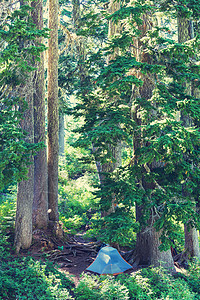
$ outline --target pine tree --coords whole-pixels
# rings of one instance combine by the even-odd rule
[[[48,203],[47,170],[47,160],[46,147],[42,148],[34,158],[34,189],[33,212],[33,225],[38,228],[47,228],[48,222]],[[34,126],[34,143],[42,142],[46,145],[45,124],[45,92],[44,63],[44,55],[42,52],[40,55],[40,60],[35,62],[35,66],[37,69],[34,75]],[[43,28],[43,4],[41,0],[32,2],[32,9],[33,7],[32,15],[33,21],[37,29],[42,30]],[[43,42],[42,37],[37,40],[37,47]]]
[[[59,152],[58,137],[59,118],[58,107],[58,45],[58,0],[49,0],[49,22],[50,36],[48,46],[48,200],[50,213],[49,214],[49,218],[53,223],[58,222],[59,218],[58,209],[58,156]]]
[[[198,234],[196,228],[192,226],[190,222],[189,222],[185,224],[184,223],[185,243],[185,250],[187,254],[187,256],[200,258],[200,251],[199,247]],[[178,36],[178,42],[183,44],[190,40],[194,38],[193,27],[193,22],[187,18],[187,13],[185,17],[185,15],[181,9],[180,9],[177,14]],[[191,117],[183,111],[181,111],[181,119],[185,127],[189,127],[193,126]],[[187,94],[191,96],[192,94],[192,82],[187,83],[189,82],[186,81],[183,85],[185,87]],[[193,196],[189,194],[185,196],[191,197]],[[195,205],[194,207],[194,211],[196,209]]]
[[[23,180],[18,184],[17,199],[17,205],[15,225],[15,236],[14,243],[17,253],[19,252],[20,248],[24,249],[28,249],[30,247],[32,240],[32,210],[34,190],[34,174],[33,157],[32,155],[30,162],[29,168],[27,176],[27,180]],[[30,75],[25,84],[21,84],[19,92],[23,98],[24,96],[28,107],[25,111],[21,123],[22,130],[27,132],[26,140],[30,143],[34,143],[34,135],[33,98],[33,79]],[[22,40],[20,47],[28,47],[27,43]],[[28,22],[28,15],[25,20],[22,19],[21,21]],[[24,5],[24,1],[20,1],[20,6]]]

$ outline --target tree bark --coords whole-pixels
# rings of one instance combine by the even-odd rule
[[[59,155],[62,156],[64,155],[64,148],[65,142],[64,144],[65,132],[65,123],[64,125],[65,118],[64,118],[65,116],[63,112],[59,112]]]
[[[32,211],[34,188],[34,174],[33,157],[31,157],[27,176],[27,180],[23,180],[18,184],[17,199],[17,204],[15,226],[15,231],[14,244],[17,254],[21,249],[27,249],[30,247],[32,240]],[[28,108],[24,113],[23,118],[21,122],[21,126],[23,130],[27,133],[25,140],[29,143],[34,143],[34,128],[33,105],[33,84],[32,73],[27,80],[26,85],[20,85],[19,92],[22,98],[24,98],[27,103]],[[20,6],[24,5],[24,1],[22,0],[20,2]]]
[[[58,206],[58,155],[59,151],[58,136],[58,125],[59,121],[58,106],[59,106],[58,101],[58,0],[49,0],[49,23],[50,35],[48,47],[48,187],[49,215],[49,219],[52,221],[59,221]]]
[[[27,249],[30,247],[32,240],[32,210],[34,187],[34,166],[31,164],[28,171],[27,178],[29,179],[21,181],[18,185],[17,198],[17,205],[15,227],[15,233],[14,244],[17,254],[20,249]],[[21,122],[22,129],[26,131],[28,134],[26,137],[26,141],[33,144],[34,140],[33,109],[33,101],[31,80],[29,80],[28,85],[25,92],[26,96],[25,100],[27,101],[28,107],[24,114],[24,118]],[[33,163],[33,157],[30,161]]]
[[[173,272],[174,270],[174,262],[171,253],[171,248],[166,251],[160,251],[158,246],[162,245],[160,241],[161,231],[156,231],[155,227],[151,227],[137,234],[137,238],[136,247],[138,251],[137,252],[137,258],[139,258],[139,264],[144,265],[151,265],[157,267],[161,266]]]
[[[48,189],[47,164],[47,160],[46,147],[41,149],[34,158],[34,188],[33,211],[33,223],[34,227],[43,229],[47,228],[48,222]],[[44,54],[43,51],[40,55],[40,61],[35,63],[37,70],[35,71],[34,84],[34,142],[36,143],[43,142],[46,146],[45,123],[45,89],[44,66]],[[43,28],[43,4],[42,0],[32,2],[32,6],[34,9],[32,12],[32,16],[34,24],[36,25],[37,29],[42,30]],[[38,44],[43,42],[41,38],[37,40]]]
[[[190,225],[185,224],[184,226],[185,238],[185,247],[186,255],[187,253],[190,258],[197,257],[195,258],[200,258],[199,242],[198,239],[198,233],[196,229]]]

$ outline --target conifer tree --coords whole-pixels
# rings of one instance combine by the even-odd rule
[[[199,246],[198,235],[197,231],[195,227],[191,225],[190,220],[188,223],[184,224],[185,242],[185,249],[187,256],[192,257],[196,257],[200,258],[200,251]],[[181,9],[177,12],[178,37],[178,42],[183,44],[190,40],[194,38],[193,27],[193,21],[189,20],[187,15],[188,11],[186,11],[186,17]],[[185,111],[181,111],[181,119],[185,127],[189,127],[193,126],[193,123],[191,118]],[[183,85],[188,95],[192,96],[192,84],[191,80],[188,84],[187,80]],[[193,196],[188,194],[185,196],[191,197]],[[194,206],[194,210],[196,210],[195,204]]]
[[[17,199],[17,205],[15,227],[15,238],[14,243],[17,253],[19,252],[20,248],[24,249],[28,249],[30,247],[32,240],[32,210],[34,191],[34,176],[33,155],[31,159],[27,176],[27,180],[23,180],[18,184]],[[30,143],[34,143],[34,133],[33,100],[33,79],[30,75],[25,84],[21,84],[20,91],[21,97],[24,97],[28,107],[24,113],[23,118],[21,122],[21,126],[23,130],[27,132],[26,140]],[[22,36],[21,47],[27,47],[27,42],[24,42]],[[20,6],[24,5],[24,1],[20,1]],[[26,16],[26,20],[20,20],[26,22],[28,21],[28,16]]]
[[[33,212],[33,225],[38,228],[47,228],[48,222],[48,203],[47,170],[47,160],[46,147],[42,148],[34,158],[34,189]],[[34,95],[33,93],[34,101],[34,143],[42,142],[46,145],[45,124],[45,95],[44,62],[44,54],[41,52],[39,61],[35,61],[35,66],[37,69],[34,76]],[[37,29],[42,30],[43,28],[43,4],[41,0],[31,2],[33,7],[32,15],[33,21]],[[37,47],[43,42],[42,37],[37,40]]]
[[[58,0],[49,0],[49,22],[50,36],[48,46],[48,200],[50,213],[49,214],[49,219],[54,222],[58,222],[59,218],[58,211],[58,156],[59,152],[58,135],[59,118],[58,107]]]

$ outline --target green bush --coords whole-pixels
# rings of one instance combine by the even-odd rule
[[[62,172],[60,174],[61,179],[59,181],[59,209],[60,219],[63,223],[68,232],[74,234],[84,226],[89,223],[89,219],[91,216],[91,211],[94,211],[98,209],[98,199],[95,198],[92,192],[94,190],[91,186],[90,182],[90,178],[88,174],[86,174],[75,181],[71,180],[62,184],[63,181],[66,176],[66,173]]]
[[[82,226],[83,226],[87,223],[88,219],[86,215],[84,214],[82,217],[77,215],[75,215],[71,218],[67,218],[61,214],[60,219],[64,226],[67,230],[68,232],[72,234],[76,234],[78,230],[80,230]]]
[[[128,300],[129,298],[128,294],[128,290],[125,285],[120,285],[116,280],[115,282],[115,278],[111,276],[98,276],[85,274],[80,281],[80,282],[75,292],[76,298],[78,300],[85,300],[87,299],[92,300],[96,299],[103,300]]]
[[[189,264],[189,268],[187,272],[187,276],[186,277],[188,285],[189,285],[194,292],[198,294],[198,298],[195,299],[200,299],[200,260],[197,261]]]
[[[101,276],[84,274],[79,283],[75,291],[76,299],[81,300],[94,300],[98,299],[103,300],[172,300],[183,300],[191,300],[200,299],[198,294],[199,290],[196,293],[192,291],[190,285],[183,279],[179,278],[175,278],[171,275],[166,273],[166,271],[161,268],[146,268],[128,275],[129,274],[121,274],[116,277],[107,275],[108,276]]]
[[[13,230],[14,226],[15,217],[16,207],[16,200],[14,195],[10,194],[0,194],[0,226],[1,230],[5,235],[5,233]]]
[[[72,299],[69,293],[69,289],[72,285],[71,280],[54,268],[46,264],[36,261],[31,258],[23,258],[25,259],[20,259],[5,261],[0,264],[0,299],[7,300],[18,299],[23,300],[36,300],[34,299],[43,300],[51,300]]]

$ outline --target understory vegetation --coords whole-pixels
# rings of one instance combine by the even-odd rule
[[[151,299],[189,299],[200,299],[200,262],[191,263],[188,268],[184,273],[179,273],[174,277],[168,274],[161,268],[145,268],[132,273],[130,276],[124,274],[116,276],[100,276],[87,274],[83,274],[77,287],[75,287],[72,278],[68,275],[60,271],[56,265],[54,265],[44,257],[43,261],[34,260],[32,257],[12,256],[13,248],[11,239],[13,227],[12,225],[13,217],[13,211],[15,204],[12,197],[5,196],[1,196],[0,205],[0,224],[1,228],[0,237],[0,300],[14,300],[18,299],[23,300],[36,300],[66,299],[89,300],[99,299],[106,300],[123,300],[130,299],[134,300]],[[79,217],[83,219],[83,209]]]
[[[43,253],[42,260],[36,260],[30,256],[29,251],[25,257],[21,256],[13,255],[14,251],[13,246],[14,222],[16,206],[16,192],[15,185],[0,195],[0,300],[15,300],[36,299],[40,300],[63,299],[91,300],[95,299],[110,300],[114,300],[118,299],[123,300],[130,299],[134,300],[167,299],[200,299],[200,262],[196,262],[189,264],[188,268],[182,272],[178,273],[174,276],[167,274],[165,270],[161,268],[144,268],[130,274],[123,274],[116,276],[105,275],[101,276],[88,274],[83,274],[77,286],[75,287],[72,276],[61,271],[58,266],[48,261],[48,257]],[[133,249],[136,239],[135,228],[133,231],[133,220],[134,210],[129,220],[122,212],[119,207],[118,217],[114,219],[111,215],[100,219],[99,199],[95,197],[95,189],[91,182],[98,181],[95,169],[90,165],[87,170],[82,172],[84,165],[80,163],[81,149],[74,149],[72,145],[66,148],[66,157],[68,164],[60,164],[59,187],[59,207],[60,219],[63,224],[64,230],[67,235],[80,234],[86,239],[100,240],[106,243],[117,242],[120,247],[126,246],[126,249]],[[178,252],[183,250],[184,231],[180,226],[177,236],[176,247]],[[75,173],[77,164],[81,170]],[[72,169],[74,173],[71,179]]]

